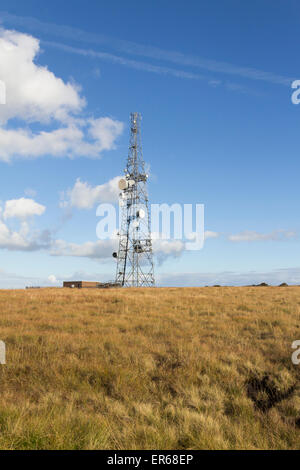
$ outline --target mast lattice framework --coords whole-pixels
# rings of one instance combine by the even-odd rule
[[[120,194],[119,207],[121,214],[121,219],[119,234],[119,247],[117,255],[117,264],[116,283],[126,287],[150,287],[155,285],[153,257],[151,235],[151,226],[149,210],[147,187],[147,180],[148,176],[145,171],[145,164],[143,158],[141,140],[141,115],[135,112],[130,114],[130,126],[131,124],[129,151],[127,161],[127,165],[124,171],[124,176],[119,183]]]

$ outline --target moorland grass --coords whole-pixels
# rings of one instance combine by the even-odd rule
[[[0,449],[294,449],[300,446],[300,365],[293,365],[291,343],[300,338],[300,287],[209,287],[203,288],[120,289],[96,290],[49,289],[0,291],[0,339],[6,342],[8,364],[0,366]]]

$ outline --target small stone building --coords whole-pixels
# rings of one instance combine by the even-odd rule
[[[93,281],[64,281],[63,283],[63,287],[70,288],[108,288],[121,287],[121,285],[112,281],[110,282],[104,282],[104,283]]]
[[[63,283],[63,287],[72,288],[98,288],[100,283],[99,282],[89,281],[64,281]]]

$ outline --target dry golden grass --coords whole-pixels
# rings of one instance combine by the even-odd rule
[[[51,289],[0,292],[0,338],[7,344],[7,364],[0,366],[0,449],[292,449],[300,446],[300,392],[299,385],[300,367],[291,363],[291,343],[300,337],[300,287],[252,287],[246,288],[222,287],[218,288],[192,288],[83,290]],[[269,388],[254,389],[256,383],[267,383]],[[260,403],[269,403],[264,409]]]

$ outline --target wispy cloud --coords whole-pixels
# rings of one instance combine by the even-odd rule
[[[226,271],[222,272],[184,273],[166,273],[157,275],[157,284],[164,286],[197,286],[228,285],[239,286],[257,284],[265,282],[271,285],[278,285],[284,282],[295,285],[300,285],[300,267],[297,268],[292,268],[280,269],[269,271],[258,271],[238,272]]]
[[[40,40],[42,45],[58,49],[69,53],[106,61],[127,67],[133,69],[161,75],[176,77],[182,79],[197,80],[205,82],[210,86],[215,88],[216,87],[221,86],[228,90],[240,93],[244,93],[256,96],[261,96],[263,92],[259,92],[248,87],[247,86],[235,83],[229,81],[217,80],[212,79],[208,76],[182,70],[159,65],[155,65],[145,62],[135,60],[101,51],[96,51],[92,49],[85,49],[71,46],[53,41]]]
[[[93,58],[100,59],[122,65],[131,68],[145,71],[158,74],[171,75],[181,78],[184,78],[198,80],[207,80],[208,77],[193,73],[162,66],[153,65],[148,63],[134,60],[126,58],[109,53],[87,49],[80,48],[69,46],[68,45],[52,41],[48,41],[42,40],[41,42],[43,45],[52,47],[71,53],[84,56],[88,56]]]
[[[228,239],[233,242],[243,242],[266,241],[277,241],[295,238],[297,235],[297,233],[293,231],[281,230],[275,230],[269,233],[263,233],[252,231],[247,230],[236,234],[228,235]]]
[[[104,46],[117,51],[123,54],[163,61],[186,67],[190,67],[202,70],[216,74],[221,74],[280,85],[289,86],[294,78],[281,75],[276,73],[268,72],[251,67],[233,64],[184,53],[141,44],[96,33],[89,32],[76,28],[65,25],[60,25],[44,22],[32,17],[22,17],[10,14],[6,12],[0,12],[0,19],[6,23],[15,26],[21,26],[52,36],[68,40],[75,41],[81,44],[91,44]],[[90,51],[85,51],[88,55],[97,54],[98,58],[115,61],[124,65],[134,67],[151,72],[172,74],[184,78],[202,78],[202,76],[194,73],[181,70],[175,70],[129,59],[102,52]],[[79,53],[79,49],[70,47],[69,52],[74,52]],[[218,80],[210,80],[215,82],[219,85]],[[235,84],[228,84],[234,88]],[[83,48],[80,53],[83,53]]]

